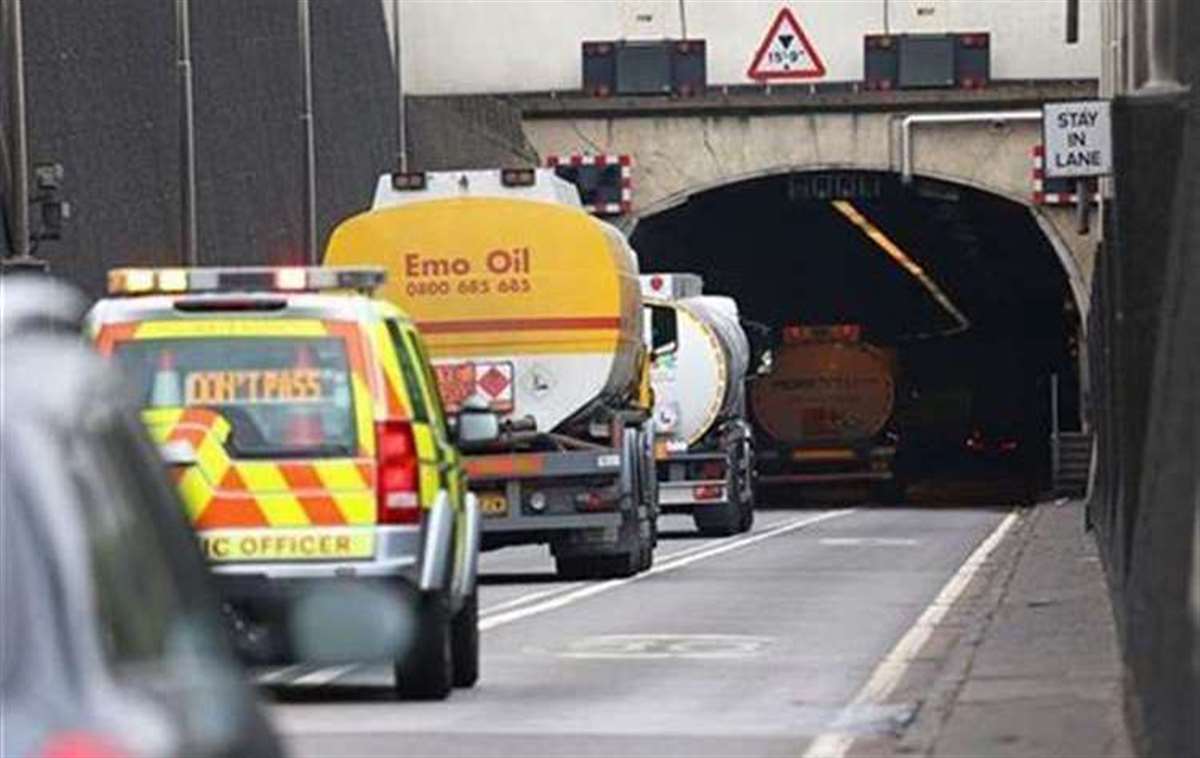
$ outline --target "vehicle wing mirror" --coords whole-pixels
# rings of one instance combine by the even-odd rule
[[[651,356],[656,357],[673,353],[678,349],[678,323],[676,309],[663,305],[647,305],[650,315],[650,340]]]
[[[498,416],[485,401],[477,397],[473,397],[465,401],[458,415],[454,428],[457,442],[467,444],[482,444],[497,440],[500,435],[500,421]]]

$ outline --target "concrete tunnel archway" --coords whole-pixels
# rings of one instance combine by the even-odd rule
[[[1051,225],[1026,203],[982,188],[925,175],[905,184],[895,172],[834,167],[768,171],[673,197],[642,210],[629,232],[644,271],[693,271],[704,275],[708,291],[735,296],[746,319],[776,330],[789,323],[861,323],[867,339],[898,350],[900,371],[897,423],[912,446],[940,452],[921,456],[917,476],[957,472],[975,466],[958,447],[971,431],[1018,436],[1022,443],[1021,468],[1045,487],[1050,478],[1051,383],[1058,382],[1060,430],[1083,430],[1086,416],[1082,400],[1086,290],[1077,265]]]

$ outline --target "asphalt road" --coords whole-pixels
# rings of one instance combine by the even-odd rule
[[[397,703],[390,696],[390,670],[381,667],[322,669],[295,668],[272,674],[276,681],[267,691],[277,726],[297,756],[345,756],[690,755],[798,756],[839,718],[842,728],[869,734],[906,715],[882,709],[857,708],[848,724],[845,707],[973,551],[1001,523],[1005,510],[939,509],[775,510],[760,512],[753,533],[720,540],[697,539],[687,517],[665,517],[655,569],[631,581],[564,583],[555,580],[546,550],[514,548],[484,555],[482,563],[483,674],[475,690],[456,691],[447,703]]]

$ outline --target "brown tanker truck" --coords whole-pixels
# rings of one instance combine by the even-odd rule
[[[783,339],[773,352],[769,369],[750,383],[751,408],[758,441],[757,472],[760,485],[815,485],[872,484],[880,499],[897,500],[903,493],[895,470],[896,436],[891,428],[896,397],[895,352],[869,344],[861,340],[861,327],[854,325],[830,326],[788,326],[783,331]]]

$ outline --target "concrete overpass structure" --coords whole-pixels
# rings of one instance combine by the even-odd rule
[[[538,96],[515,98],[529,141],[541,156],[580,153],[629,154],[633,156],[633,212],[624,225],[631,231],[639,221],[685,202],[693,194],[770,175],[811,172],[864,171],[893,172],[909,178],[928,178],[982,190],[1027,207],[1047,237],[1064,268],[1081,312],[1086,314],[1097,236],[1077,234],[1074,208],[1037,205],[1033,199],[1032,149],[1041,142],[1041,124],[1036,115],[1042,101],[1095,97],[1095,84],[1069,82],[1006,87],[993,92],[931,97],[926,93],[881,95],[877,93],[817,94],[757,93],[732,96],[722,94],[663,104]]]
[[[633,209],[626,228],[708,190],[771,175],[820,171],[876,171],[902,173],[982,190],[1028,208],[1061,262],[1080,312],[1086,316],[1097,237],[1077,234],[1071,208],[1039,206],[1033,201],[1032,150],[1040,141],[1040,124],[1028,115],[1045,101],[1095,97],[1100,69],[1098,38],[1101,24],[1099,3],[1082,3],[1079,45],[1066,44],[1064,5],[1056,0],[896,0],[788,3],[772,0],[725,2],[634,0],[524,3],[511,0],[441,3],[419,1],[400,4],[400,38],[404,93],[423,99],[465,99],[484,94],[508,103],[522,122],[527,145],[538,157],[592,152],[633,156]],[[983,90],[862,92],[864,34],[968,31],[990,33],[992,86]],[[586,40],[705,39],[709,90],[697,97],[585,97],[581,92],[580,44]],[[792,85],[751,79],[747,70],[774,17],[783,9],[791,11],[823,63],[823,72]],[[393,24],[391,0],[383,0],[388,22]]]

